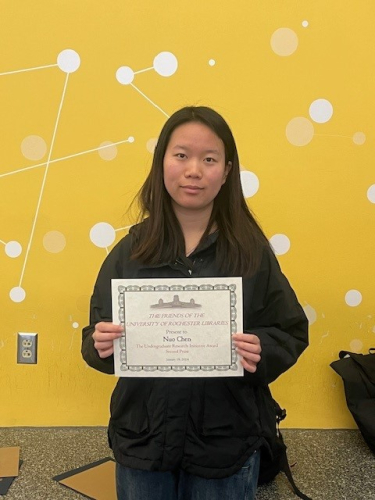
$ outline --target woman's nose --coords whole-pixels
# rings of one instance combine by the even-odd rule
[[[202,173],[201,168],[199,162],[199,160],[195,159],[190,159],[187,163],[186,165],[185,174],[186,177],[201,177]]]

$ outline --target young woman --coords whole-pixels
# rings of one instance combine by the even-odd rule
[[[121,336],[121,326],[112,323],[111,296],[111,278],[172,278],[241,276],[243,280],[243,331],[233,336],[245,373],[243,377],[182,378],[120,378],[111,398],[111,415],[108,433],[116,461],[117,490],[119,500],[177,500],[255,499],[261,449],[267,450],[268,444],[266,409],[270,396],[268,384],[293,365],[308,344],[307,320],[264,235],[247,206],[241,190],[239,162],[235,141],[228,125],[218,113],[208,107],[186,107],[173,114],[163,127],[155,151],[151,170],[139,194],[141,209],[140,220],[109,254],[100,270],[91,300],[90,323],[83,331],[82,355],[89,365],[105,373],[114,373],[113,341]]]

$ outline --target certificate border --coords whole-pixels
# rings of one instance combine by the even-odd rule
[[[120,371],[125,372],[133,372],[137,373],[142,372],[147,373],[164,372],[174,372],[178,373],[185,372],[189,372],[196,373],[201,371],[206,372],[222,371],[238,371],[238,357],[233,340],[231,344],[231,364],[221,365],[162,365],[164,366],[150,365],[127,365],[126,337],[125,322],[126,324],[125,305],[125,292],[132,292],[189,291],[216,291],[229,290],[230,296],[230,333],[237,333],[237,325],[236,321],[237,315],[237,303],[236,284],[218,284],[214,285],[208,284],[197,285],[193,284],[181,285],[174,284],[170,285],[130,285],[126,286],[122,285],[117,286],[118,294],[118,316],[120,323],[124,328],[124,332],[119,340],[120,352]]]

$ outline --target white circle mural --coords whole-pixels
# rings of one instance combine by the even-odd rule
[[[13,287],[10,292],[10,294],[9,294],[12,301],[17,303],[21,302],[25,299],[26,295],[26,294],[25,290],[21,287]]]
[[[126,66],[122,66],[117,70],[116,74],[116,78],[120,84],[124,85],[128,85],[132,83],[135,75],[133,70],[130,67]]]
[[[95,246],[102,248],[106,248],[114,242],[115,238],[115,231],[113,227],[109,224],[104,222],[101,222],[96,224],[91,228],[90,233],[90,239]]]
[[[282,56],[289,56],[295,52],[298,47],[298,37],[296,33],[292,30],[288,28],[279,28],[272,34],[271,39],[271,45],[272,49],[277,55]]]
[[[99,156],[104,160],[109,161],[113,160],[117,155],[117,146],[113,145],[114,144],[110,141],[106,141],[100,144],[100,148],[98,151]]]
[[[35,135],[32,135],[25,137],[21,144],[21,151],[24,157],[31,160],[39,160],[41,159],[46,155],[47,147],[46,143],[42,137]]]
[[[152,154],[154,153],[156,145],[157,145],[158,139],[156,138],[152,138],[147,141],[146,146],[147,151],[151,153]]]
[[[358,290],[352,289],[347,292],[345,296],[345,301],[348,306],[355,307],[359,305],[362,301],[362,295]]]
[[[170,52],[161,52],[155,57],[153,62],[153,66],[156,72],[161,76],[168,77],[174,74],[177,70],[178,66],[178,62],[176,57]]]
[[[291,244],[289,239],[286,235],[282,234],[275,234],[269,240],[272,247],[273,248],[276,255],[282,255],[288,252],[290,248]]]
[[[367,196],[368,200],[372,203],[375,203],[375,184],[371,185],[367,192]]]
[[[71,49],[66,49],[59,53],[57,60],[58,67],[65,73],[72,73],[76,71],[80,66],[80,57],[77,52]]]
[[[353,339],[350,343],[350,350],[356,353],[360,353],[363,347],[363,342],[359,339]]]
[[[15,258],[19,256],[22,252],[22,247],[20,243],[16,241],[11,241],[5,244],[5,252],[8,257]]]
[[[292,145],[297,146],[304,146],[308,144],[313,139],[314,133],[314,127],[310,120],[306,118],[302,117],[295,117],[287,124],[286,131],[286,136],[288,140]]]
[[[49,231],[44,235],[43,240],[43,245],[46,250],[51,253],[58,253],[64,250],[66,243],[66,238],[61,232],[57,231]]]
[[[333,106],[328,100],[324,99],[317,99],[310,104],[309,113],[312,120],[317,123],[324,123],[328,122],[331,118],[333,114]]]
[[[245,198],[248,198],[253,196],[258,192],[259,188],[259,180],[257,176],[252,172],[244,170],[241,170],[240,175],[241,182],[243,194]]]
[[[362,145],[365,143],[366,139],[366,135],[362,132],[356,132],[353,136],[353,142],[357,145]]]

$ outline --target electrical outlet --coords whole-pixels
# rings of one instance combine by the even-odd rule
[[[37,341],[38,337],[37,333],[28,333],[18,332],[17,353],[17,363],[24,364],[37,364]]]

